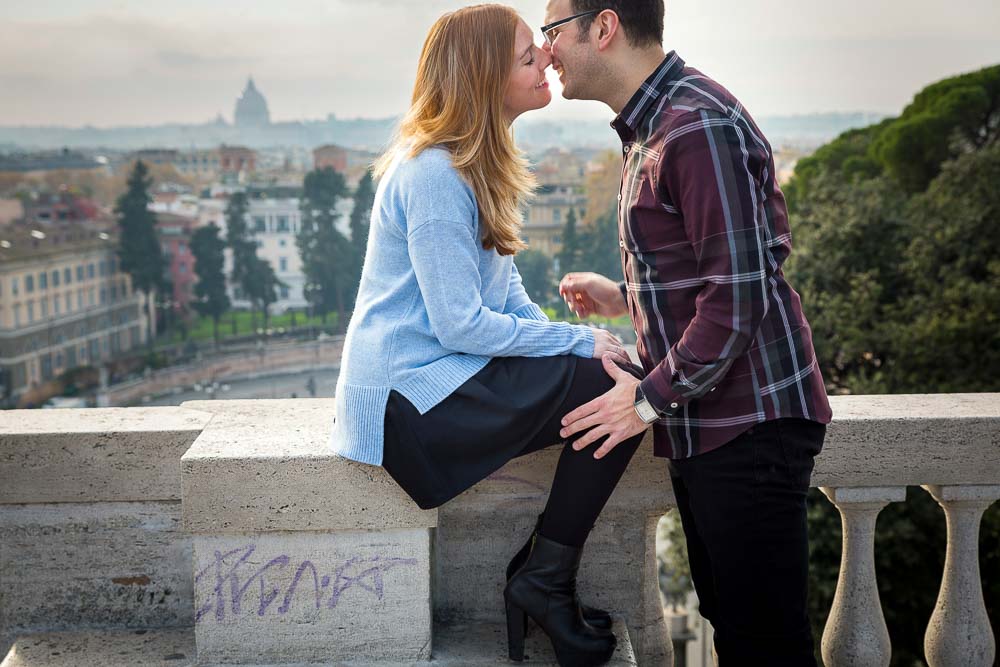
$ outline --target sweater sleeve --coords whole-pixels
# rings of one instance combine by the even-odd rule
[[[408,232],[408,251],[433,331],[444,347],[457,352],[489,356],[511,356],[540,357],[572,354],[583,357],[591,357],[594,350],[594,336],[589,327],[560,322],[551,322],[519,317],[511,313],[498,313],[486,307],[481,299],[481,280],[478,268],[478,236],[468,221],[435,219],[424,222]]]

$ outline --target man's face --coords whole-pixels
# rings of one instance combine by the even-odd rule
[[[581,28],[583,21],[578,19],[556,27],[552,45],[546,43],[544,47],[552,55],[552,67],[558,74],[563,87],[562,96],[567,99],[595,99],[587,89],[592,83],[591,75],[595,70],[597,55],[594,51],[594,45]],[[546,11],[545,24],[553,23],[577,14],[570,0],[549,0]]]

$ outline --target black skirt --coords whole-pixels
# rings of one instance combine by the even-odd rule
[[[566,407],[578,363],[601,361],[572,356],[541,357],[495,357],[481,370],[440,403],[423,415],[399,392],[391,391],[386,409],[383,467],[422,509],[434,508],[451,499],[499,469],[513,458],[559,443],[559,420],[576,406]],[[606,391],[608,386],[593,387],[594,396]]]

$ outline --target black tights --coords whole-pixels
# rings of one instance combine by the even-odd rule
[[[594,524],[614,490],[642,440],[645,433],[641,433],[619,444],[601,459],[595,459],[594,454],[607,438],[602,437],[581,451],[575,451],[571,445],[587,431],[573,435],[564,445],[546,505],[540,532],[546,538],[567,546],[582,547]],[[560,408],[533,440],[520,452],[519,457],[560,442],[561,420],[567,413],[607,392],[614,386],[614,381],[607,374],[600,359],[579,358],[570,390]]]

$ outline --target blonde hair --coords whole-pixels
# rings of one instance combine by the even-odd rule
[[[468,7],[443,15],[432,27],[422,49],[410,108],[403,120],[391,147],[375,164],[375,175],[383,175],[396,154],[405,150],[410,158],[435,145],[442,145],[450,151],[453,165],[473,189],[478,203],[483,249],[495,248],[500,255],[513,255],[527,247],[521,238],[522,207],[535,188],[535,181],[522,154],[516,147],[504,113],[504,99],[514,60],[515,36],[520,19],[513,9],[501,5],[486,4]]]

